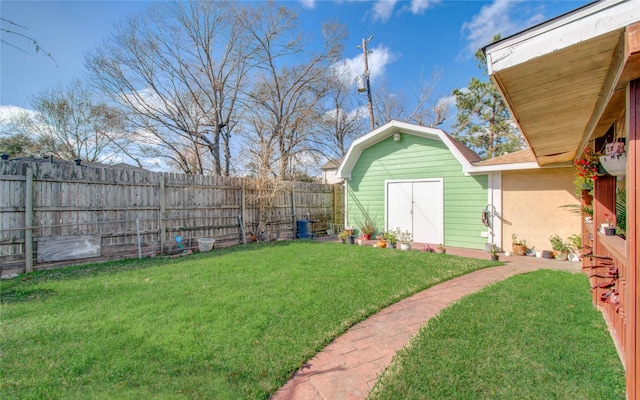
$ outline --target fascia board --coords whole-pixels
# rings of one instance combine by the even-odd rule
[[[478,167],[474,166],[464,171],[470,175],[478,174],[479,173],[496,172],[514,170],[523,170],[542,169],[536,162],[528,162],[526,163],[519,163],[505,164],[486,166],[480,166]]]
[[[535,162],[528,162],[524,163],[519,163],[503,164],[487,166],[473,166],[469,169],[464,171],[467,175],[484,174],[488,172],[497,172],[519,170],[534,170],[538,169],[561,168],[573,168],[573,163],[553,164],[540,166]]]
[[[607,0],[593,3],[563,16],[487,46],[485,50],[489,75],[536,58],[577,44],[627,26],[639,20],[638,8],[640,7],[638,0]]]

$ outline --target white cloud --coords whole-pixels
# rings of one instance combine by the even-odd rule
[[[383,76],[387,65],[394,61],[397,56],[387,47],[381,44],[380,46],[370,49],[372,51],[368,55],[368,63],[370,79],[371,82],[375,81]],[[359,55],[352,58],[345,59],[336,64],[334,67],[340,69],[345,80],[349,84],[354,81],[355,77],[363,73],[364,71],[364,57],[361,52]]]
[[[448,108],[456,105],[456,97],[453,95],[449,96],[447,96],[440,98],[437,102],[436,108],[437,107],[443,107]]]
[[[462,27],[463,32],[466,32],[466,37],[468,41],[467,51],[472,55],[480,48],[491,43],[494,35],[499,34],[503,37],[513,32],[517,29],[522,27],[516,24],[512,18],[511,13],[516,6],[521,0],[495,0],[492,4],[482,7],[479,13],[472,18],[470,22],[465,22]]]
[[[21,107],[0,105],[0,121],[6,121],[12,117],[17,116],[22,114],[26,114],[32,117],[38,114],[34,110],[26,109]]]
[[[410,9],[411,13],[415,15],[419,14],[423,14],[425,10],[429,8],[432,4],[439,2],[439,0],[412,0],[410,5]]]
[[[384,22],[388,21],[392,14],[396,4],[398,0],[379,0],[374,3],[373,9],[373,21],[380,21]]]
[[[374,21],[379,21],[386,22],[393,16],[394,10],[399,1],[400,0],[377,0],[374,4],[372,10]],[[411,0],[409,5],[402,7],[400,11],[408,11],[412,14],[416,15],[420,15],[433,4],[441,2],[441,0]]]
[[[503,38],[523,29],[523,27],[528,27],[539,23],[547,19],[542,12],[531,10],[532,4],[521,0],[495,0],[490,4],[482,7],[479,13],[474,16],[471,20],[463,24],[462,30],[468,42],[465,51],[467,56],[472,56],[478,49],[491,43],[495,34],[500,34]],[[543,5],[534,3],[533,7],[543,8]],[[530,17],[523,19],[526,16]]]
[[[312,9],[316,8],[315,7],[316,0],[299,0],[299,1],[302,5],[305,8]]]
[[[363,120],[368,118],[368,106],[360,106],[348,111],[341,109],[334,109],[326,111],[324,115],[324,121],[335,121],[338,117],[342,118],[344,115],[349,120]]]

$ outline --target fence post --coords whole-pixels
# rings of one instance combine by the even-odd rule
[[[331,188],[332,200],[332,208],[331,213],[332,211],[331,220],[331,224],[336,223],[337,205],[336,206],[337,200],[337,194],[336,185],[332,184]]]
[[[165,249],[166,227],[165,223],[166,213],[165,186],[165,178],[163,172],[159,177],[159,182],[160,186],[159,190],[160,212],[159,218],[160,230],[160,247],[161,245],[160,253],[164,255]]]
[[[293,237],[294,241],[297,237],[297,229],[296,216],[295,195],[295,186],[292,185],[291,190],[291,199],[292,217]]]
[[[31,272],[33,269],[33,233],[32,229],[33,223],[33,169],[27,166],[26,170],[25,193],[25,272]]]
[[[240,213],[241,219],[240,223],[242,224],[241,228],[243,244],[246,244],[246,237],[245,230],[246,226],[245,221],[246,217],[245,213],[246,203],[245,205],[246,191],[244,183],[244,182],[241,183],[240,192]]]

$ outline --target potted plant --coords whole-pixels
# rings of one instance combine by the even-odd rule
[[[626,188],[618,188],[616,191],[616,219],[615,234],[625,239],[626,233]]]
[[[576,169],[576,177],[574,181],[574,184],[576,188],[576,194],[580,197],[583,190],[591,191],[593,188],[593,183],[598,177],[599,156],[593,152],[593,150],[589,148],[585,148],[582,158],[574,162]]]
[[[342,244],[345,244],[347,239],[349,236],[349,234],[345,231],[338,233],[338,238]]]
[[[438,249],[438,252],[442,254],[446,254],[446,247],[442,244],[440,244],[437,249]]]
[[[568,260],[568,255],[571,249],[569,241],[564,241],[559,235],[555,234],[550,236],[549,239],[551,243],[552,249],[557,253],[556,258],[562,260]]]
[[[607,172],[608,173],[613,176],[620,176],[626,174],[626,158],[625,145],[624,141],[615,141],[605,145],[605,150],[604,155],[600,156],[599,159],[600,163]]]
[[[498,250],[497,246],[493,245],[491,248],[491,260],[494,261],[498,261],[499,259]]]
[[[386,231],[384,235],[385,240],[388,242],[390,248],[396,248],[396,245],[398,238],[396,231]]]
[[[518,239],[518,235],[514,233],[512,235],[512,247],[513,253],[514,255],[523,256],[526,254],[527,247],[526,244],[526,240],[522,240]]]
[[[387,246],[387,241],[385,240],[385,236],[382,234],[378,235],[377,235],[376,239],[377,239],[376,247],[381,248],[386,248]]]
[[[608,213],[604,213],[605,220],[606,222],[601,225],[602,230],[605,235],[608,236],[614,236],[615,234],[615,226],[611,217]]]
[[[582,237],[577,234],[573,234],[567,238],[568,243],[570,248],[569,259],[571,261],[579,261],[579,256],[582,251]]]
[[[403,250],[410,250],[411,248],[412,237],[412,233],[407,230],[403,232],[398,228],[397,231],[397,238],[400,243],[400,248]]]
[[[570,236],[567,238],[571,251],[577,254],[579,254],[582,250],[582,238],[579,234],[574,234]]]
[[[364,240],[370,240],[373,233],[375,232],[376,228],[374,223],[372,219],[368,216],[366,216],[364,221],[360,225],[360,229],[362,236]]]

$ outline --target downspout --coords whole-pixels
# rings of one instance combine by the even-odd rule
[[[346,227],[349,225],[347,224],[348,218],[348,184],[346,178],[343,182],[343,190],[344,202],[343,211],[344,217],[343,226]]]
[[[489,203],[492,207],[492,212],[490,217],[489,234],[489,242],[500,247],[500,249],[504,251],[502,247],[502,207],[501,184],[501,171],[497,171],[493,172],[490,172],[488,176],[489,181],[488,200]]]

